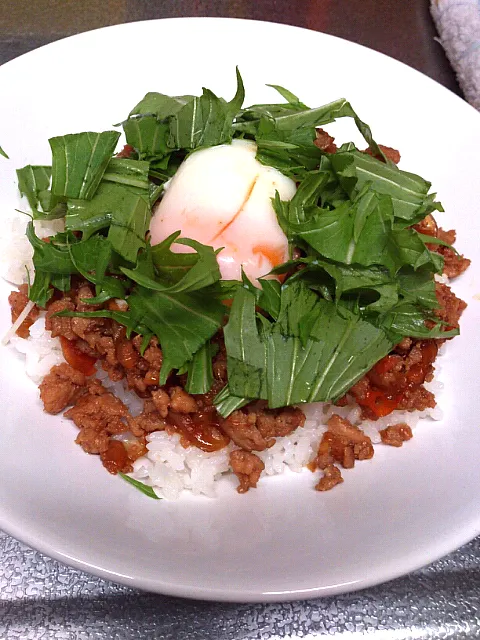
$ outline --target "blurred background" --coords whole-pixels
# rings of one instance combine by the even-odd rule
[[[455,77],[440,45],[435,39],[436,32],[430,13],[428,0],[102,0],[2,0],[3,9],[0,13],[0,64],[5,62],[34,48],[75,33],[130,21],[186,16],[235,17],[286,23],[325,32],[362,44],[400,60],[430,76],[455,92],[460,93]],[[320,69],[321,61],[311,61],[312,68]],[[135,49],[138,43],[127,43]]]

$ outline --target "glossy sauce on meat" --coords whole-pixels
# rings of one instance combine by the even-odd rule
[[[229,444],[230,438],[220,429],[218,413],[214,410],[205,410],[190,414],[182,414],[170,411],[167,419],[173,430],[180,434],[189,444],[193,445],[206,452],[212,452],[220,450]]]

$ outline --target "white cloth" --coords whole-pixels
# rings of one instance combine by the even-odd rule
[[[480,0],[431,0],[431,12],[439,34],[441,43],[444,48],[452,66],[456,72],[459,83],[467,100],[480,111]]]

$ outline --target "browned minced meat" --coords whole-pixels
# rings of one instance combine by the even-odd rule
[[[393,148],[383,145],[379,144],[378,146],[383,153],[387,159],[391,160],[393,163],[398,164],[401,158],[399,151]],[[373,152],[369,147],[363,152],[374,157],[380,160],[384,160],[381,156],[377,155],[374,156]]]
[[[73,342],[75,348],[96,359],[113,381],[125,379],[128,388],[144,399],[144,410],[139,416],[131,417],[122,403],[107,392],[98,381],[89,381],[78,395],[71,383],[61,398],[62,402],[48,407],[60,411],[70,404],[75,405],[66,413],[66,417],[73,419],[80,429],[77,441],[87,452],[101,454],[103,464],[112,473],[122,469],[124,453],[118,444],[111,444],[112,434],[122,433],[128,429],[137,439],[137,443],[144,442],[145,435],[154,431],[166,429],[179,433],[184,446],[196,445],[207,451],[214,451],[226,446],[231,439],[220,429],[218,416],[212,400],[226,382],[225,351],[223,343],[213,365],[216,380],[213,389],[207,394],[193,397],[184,390],[182,378],[172,377],[164,387],[159,387],[159,378],[163,357],[157,338],[152,338],[143,354],[141,353],[143,339],[140,335],[128,340],[124,327],[109,319],[99,318],[59,317],[54,314],[61,310],[78,311],[96,310],[100,305],[88,305],[86,301],[94,295],[91,284],[74,279],[74,286],[68,293],[51,301],[47,313],[48,328],[57,336],[62,336]],[[134,443],[126,446],[129,459],[145,448]],[[51,375],[43,387],[51,380]]]
[[[447,277],[452,278],[458,277],[467,269],[471,261],[455,251],[453,248],[433,243],[427,243],[428,249],[443,256],[444,262],[443,272]],[[450,230],[446,231],[438,227],[433,216],[429,214],[421,221],[413,226],[416,230],[423,234],[437,238],[450,245],[454,244],[456,240],[456,234],[455,230]]]
[[[360,429],[338,415],[334,414],[327,422],[328,430],[323,434],[313,466],[317,468],[324,469],[335,462],[339,463],[345,468],[351,468],[355,465],[355,460],[363,460],[372,458],[374,454],[373,446],[370,438]]]
[[[265,467],[263,461],[256,455],[250,452],[245,451],[241,449],[231,451],[229,458],[232,470],[239,480],[239,485],[237,488],[238,493],[245,493],[251,488],[256,488],[260,476]]]
[[[433,364],[438,352],[437,341],[432,339],[424,340],[415,340],[409,339],[410,343],[408,349],[402,352],[401,350],[402,341],[399,346],[398,352],[388,356],[375,365],[367,374],[369,381],[376,387],[391,393],[403,392],[408,387],[421,384],[432,379],[434,370]]]
[[[162,418],[166,418],[167,417],[170,404],[170,395],[164,390],[159,388],[152,391],[151,395],[154,406],[157,411]]]
[[[427,247],[432,251],[436,252],[443,256],[444,260],[444,265],[443,272],[447,277],[452,278],[458,277],[460,275],[467,269],[471,262],[471,261],[455,251],[452,247],[445,246],[431,243],[427,243]],[[446,231],[438,227],[435,237],[451,245],[455,244],[456,238],[456,234],[455,230],[450,230]]]
[[[438,237],[440,231],[437,225],[435,218],[430,214],[428,214],[419,222],[412,227],[421,234],[428,235],[434,237]]]
[[[283,437],[289,435],[299,427],[303,427],[305,422],[305,416],[300,409],[291,407],[286,407],[279,410],[268,410],[259,406],[254,412],[257,418],[256,423],[258,429],[263,436],[267,438],[272,437]]]
[[[347,395],[340,399],[336,404],[339,406],[345,406],[348,402],[348,395],[351,395],[354,399],[363,409],[365,404],[364,400],[367,399],[372,386],[367,376],[367,375],[363,377],[351,387]],[[375,420],[375,417],[371,418]]]
[[[409,352],[411,348],[413,343],[413,339],[409,337],[405,337],[395,346],[394,351],[402,354],[407,353]]]
[[[82,352],[99,360],[102,367],[114,382],[126,378],[128,387],[142,397],[150,398],[150,389],[158,387],[159,376],[162,360],[162,354],[156,338],[152,338],[142,357],[140,353],[143,338],[138,336],[132,340],[127,340],[125,328],[110,319],[102,318],[60,317],[53,315],[61,310],[78,311],[98,310],[99,305],[90,305],[83,301],[94,296],[92,285],[84,282],[77,282],[74,288],[60,299],[56,299],[48,304],[46,320],[46,328],[52,331],[52,336],[61,336],[75,342],[75,346]]]
[[[110,438],[106,449],[99,454],[104,467],[112,474],[120,473],[130,473],[133,469],[132,463],[137,459],[147,453],[144,439],[133,441],[121,441],[114,438]]]
[[[192,413],[196,413],[198,409],[197,404],[194,398],[183,389],[179,386],[174,386],[170,391],[170,409],[175,412],[187,414]]]
[[[405,423],[399,423],[387,427],[379,432],[383,443],[395,447],[401,447],[405,441],[410,440],[413,436],[410,426]]]
[[[274,438],[265,439],[256,426],[256,414],[252,413],[249,414],[241,410],[237,410],[232,413],[225,419],[221,423],[221,428],[233,441],[236,445],[247,451],[261,451],[272,446],[275,442]]]
[[[431,339],[423,340],[408,338],[403,338],[391,353],[378,362],[371,370],[350,389],[349,393],[361,407],[363,418],[374,420],[396,409],[412,411],[435,407],[435,400],[433,394],[425,389],[423,384],[432,380],[434,371],[433,364],[438,352],[438,340]],[[380,404],[376,404],[375,397]]]
[[[421,340],[405,337],[391,353],[375,364],[367,374],[350,389],[349,393],[361,407],[363,417],[374,420],[394,409],[412,411],[435,407],[436,403],[433,394],[424,387],[424,383],[433,380],[434,364],[438,351],[438,346],[444,341],[440,339]],[[458,327],[461,315],[467,305],[453,293],[449,287],[442,283],[436,283],[436,295],[440,307],[434,311],[437,317],[445,323],[444,330]],[[380,401],[386,409],[385,413],[378,414],[372,406],[372,399],[376,394],[381,396]],[[428,325],[434,325],[429,320]]]
[[[164,430],[168,425],[165,419],[160,416],[158,412],[154,411],[149,412],[145,410],[137,416],[130,418],[128,422],[130,430],[135,436],[140,437],[151,432]]]
[[[334,141],[336,139],[321,128],[316,128],[316,138],[314,141],[315,146],[327,153],[337,153],[338,148]],[[390,147],[379,144],[378,146],[386,158],[397,164],[400,162],[401,157],[399,151]],[[368,148],[363,152],[372,156],[374,155],[371,149]],[[383,158],[380,154],[373,157],[375,157],[383,162]]]
[[[78,398],[74,406],[67,410],[64,415],[73,421],[79,429],[93,429],[97,431],[104,431],[109,435],[118,434],[127,431],[128,427],[126,419],[129,414],[128,409],[121,400],[103,388],[103,393],[87,393]]]
[[[72,318],[68,317],[61,317],[54,315],[57,313],[63,311],[72,311],[75,309],[75,305],[72,300],[65,298],[60,300],[55,300],[48,306],[45,321],[45,328],[50,331],[53,337],[63,336],[69,340],[74,340],[78,338],[78,336],[72,329]]]
[[[18,291],[12,291],[8,297],[8,301],[11,307],[11,313],[12,325],[16,321],[25,308],[29,301],[28,296],[28,284],[21,284]],[[39,316],[40,311],[37,306],[33,306],[26,317],[17,329],[16,334],[22,338],[28,338],[30,334],[30,326],[36,321]]]
[[[103,465],[110,473],[115,474],[120,472],[125,473],[131,472],[133,468],[132,467],[131,460],[128,452],[123,442],[113,439],[109,439],[107,447],[104,451],[100,452],[100,457]]]
[[[445,242],[451,245],[455,244],[456,238],[456,231],[454,229],[446,231],[440,227],[437,231],[436,236],[436,237]]]
[[[396,408],[399,410],[412,412],[413,411],[423,411],[429,408],[433,408],[436,406],[436,402],[434,394],[426,389],[421,385],[416,387],[408,388],[403,392],[402,397]]]
[[[130,158],[135,154],[135,150],[133,146],[128,144],[126,144],[120,152],[116,154],[117,159],[118,158]]]
[[[328,153],[336,153],[337,150],[337,146],[334,142],[334,138],[321,128],[316,128],[316,139],[313,143],[320,149]]]
[[[74,405],[63,414],[70,419],[80,428],[75,442],[81,446],[86,453],[93,454],[99,454],[103,464],[108,471],[113,474],[120,472],[127,473],[132,471],[132,462],[146,453],[145,442],[142,429],[139,439],[125,442],[116,439],[115,435],[126,432],[130,427],[130,420],[134,420],[122,402],[105,389],[98,379],[86,380],[86,386],[82,390],[82,395],[71,401]]]
[[[343,479],[339,468],[332,464],[328,464],[323,470],[323,477],[319,481],[315,487],[316,491],[326,491],[330,490],[337,485],[343,482]]]
[[[144,436],[135,440],[124,440],[122,441],[124,445],[127,452],[129,458],[132,462],[142,456],[147,454],[146,440]]]
[[[72,420],[80,430],[75,442],[80,445],[86,453],[99,454],[103,464],[110,473],[127,472],[132,471],[132,461],[145,452],[144,442],[132,443],[130,447],[113,437],[128,430],[130,414],[121,400],[106,390],[98,380],[91,380],[87,385],[87,392],[80,396],[72,407],[65,412],[64,416]]]
[[[71,317],[71,330],[80,338],[86,342],[91,349],[96,349],[100,339],[109,334],[112,324],[108,319],[100,318]],[[84,301],[94,297],[94,292],[90,284],[81,284],[74,292],[75,309],[80,312],[96,311],[102,308],[102,305],[94,304],[90,304]]]
[[[462,255],[457,253],[453,248],[440,245],[435,245],[435,249],[433,249],[432,245],[428,244],[428,248],[435,251],[444,257],[444,262],[443,273],[450,278],[455,278],[462,274],[470,265],[471,261]]]
[[[108,434],[104,431],[98,431],[93,428],[82,428],[79,432],[75,440],[76,444],[80,445],[85,452],[91,454],[101,454],[107,451],[110,440]]]
[[[75,402],[78,397],[84,392],[86,381],[84,374],[74,369],[66,363],[62,363],[53,367],[40,384],[40,397],[43,403],[46,412],[52,414],[56,414]]]
[[[213,372],[215,381],[225,384],[227,381],[227,356],[224,338],[223,329],[220,329],[213,338],[212,341],[218,346],[218,351],[213,362]]]
[[[133,366],[125,367],[124,362],[119,361],[115,367],[125,373],[128,387],[135,392],[141,397],[146,398],[150,397],[152,390],[158,387],[160,371],[162,364],[162,353],[159,347],[157,338],[153,337],[150,342],[142,357],[137,360]],[[142,338],[138,336],[131,341],[139,355],[141,350]],[[110,369],[104,365],[110,376]]]
[[[220,418],[216,410],[213,408],[195,413],[178,413],[174,411],[168,411],[166,432],[174,431],[180,434],[180,443],[186,447],[193,444],[204,451],[209,452],[220,450],[229,444],[230,440],[229,436],[220,428],[219,423]]]
[[[450,287],[442,283],[436,283],[436,296],[440,306],[440,308],[435,310],[436,315],[443,321],[446,322],[446,328],[458,328],[460,318],[467,305],[464,301],[459,298],[451,291]]]
[[[301,410],[291,407],[274,410],[265,409],[261,403],[255,403],[252,407],[248,407],[244,410],[237,410],[220,422],[221,428],[233,441],[238,446],[247,451],[261,451],[272,446],[276,437],[286,436],[305,424],[305,416]]]

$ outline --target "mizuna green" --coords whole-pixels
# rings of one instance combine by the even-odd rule
[[[153,335],[158,338],[164,357],[159,383],[164,384],[172,371],[186,373],[188,393],[205,393],[212,387],[212,360],[218,348],[212,339],[223,327],[227,356],[228,384],[218,395],[214,403],[223,417],[254,399],[264,399],[273,408],[305,402],[337,400],[404,336],[424,338],[456,335],[457,330],[445,331],[434,313],[437,306],[434,275],[442,272],[443,258],[425,245],[433,240],[417,232],[412,226],[440,206],[425,179],[401,170],[385,157],[369,129],[344,98],[311,110],[287,89],[272,85],[286,102],[242,107],[245,94],[242,79],[237,69],[237,91],[229,103],[206,88],[200,97],[148,93],[121,125],[132,153],[130,158],[114,157],[119,131],[73,133],[51,139],[52,166],[27,166],[17,171],[20,192],[28,199],[31,220],[62,218],[66,229],[45,243],[36,236],[33,222],[28,224],[27,235],[33,247],[35,273],[29,287],[29,298],[43,308],[55,290],[68,291],[72,275],[80,275],[95,285],[96,297],[85,301],[96,305],[114,298],[127,301],[127,311],[62,312],[62,314],[112,318],[127,328],[127,335],[142,334],[144,349]],[[183,160],[197,149],[230,143],[236,137],[256,141],[257,159],[296,180],[299,188],[291,201],[281,201],[278,194],[273,203],[280,226],[289,240],[291,259],[271,272],[285,279],[260,279],[261,290],[248,281],[221,281],[214,248],[180,237],[181,229],[154,248],[147,239],[153,204],[161,197],[164,183],[173,176]],[[315,147],[316,128],[345,117],[352,118],[374,156],[362,153],[351,143],[343,144],[334,155]],[[171,251],[175,242],[190,246],[192,254]]]

